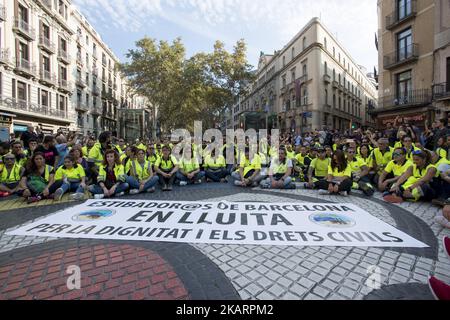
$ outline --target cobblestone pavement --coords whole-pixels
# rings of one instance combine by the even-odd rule
[[[0,299],[217,299],[229,299],[260,300],[283,299],[288,300],[309,299],[432,299],[426,284],[430,274],[450,283],[450,261],[443,252],[441,240],[444,235],[450,235],[449,231],[436,224],[433,219],[439,209],[427,203],[404,203],[400,205],[385,204],[378,193],[372,198],[366,198],[357,192],[346,198],[331,196],[319,196],[316,191],[302,189],[281,191],[255,189],[251,190],[238,189],[230,185],[210,184],[176,189],[172,192],[127,197],[131,199],[235,201],[294,202],[352,202],[377,217],[429,245],[427,249],[271,246],[199,244],[194,245],[164,243],[84,240],[7,236],[7,231],[76,204],[71,202],[48,206],[7,210],[0,213]],[[62,277],[67,263],[80,263],[84,276],[82,290],[64,292],[64,281],[52,281],[52,277]],[[374,290],[365,285],[369,278],[368,269],[372,266],[378,266],[382,287]]]

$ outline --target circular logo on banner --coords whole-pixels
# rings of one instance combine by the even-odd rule
[[[96,210],[86,211],[78,214],[72,217],[72,220],[77,221],[92,221],[104,219],[113,216],[115,213],[115,211],[110,209],[99,209],[101,210]]]
[[[341,214],[329,213],[319,213],[317,214],[313,214],[309,216],[310,221],[311,221],[317,224],[325,227],[342,228],[346,228],[353,227],[356,223],[354,220],[346,216]]]

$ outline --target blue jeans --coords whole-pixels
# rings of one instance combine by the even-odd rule
[[[82,183],[78,182],[71,182],[65,183],[63,182],[59,188],[63,190],[63,194],[65,194],[67,191],[79,193],[84,193],[84,189],[79,185]]]
[[[206,177],[214,181],[215,182],[220,182],[220,180],[226,178],[227,174],[228,176],[228,171],[224,168],[220,168],[222,169],[216,170],[207,169],[205,172]]]
[[[97,185],[92,185],[89,187],[89,191],[93,194],[104,194],[103,190],[100,186],[96,184]],[[127,183],[120,183],[118,187],[116,189],[115,194],[116,194],[127,191],[129,188],[129,184]]]
[[[143,192],[145,192],[154,187],[158,183],[159,179],[159,177],[158,176],[154,176],[144,185]],[[127,180],[126,180],[131,190],[132,189],[139,189],[140,185],[140,183],[135,177],[129,176],[128,175]]]
[[[205,172],[201,171],[194,175],[194,177],[190,180],[184,175],[179,171],[177,171],[176,174],[176,179],[180,181],[184,181],[188,182],[193,183],[205,177]]]

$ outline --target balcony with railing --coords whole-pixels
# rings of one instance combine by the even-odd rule
[[[98,69],[96,68],[92,68],[92,75],[98,77]]]
[[[411,1],[406,1],[404,5],[399,7],[393,12],[387,16],[386,17],[386,28],[387,30],[391,30],[396,27],[405,22],[408,21],[413,18],[417,15],[417,0],[409,0]]]
[[[66,64],[70,64],[70,60],[71,58],[68,52],[64,50],[59,49],[58,52],[58,60]]]
[[[41,0],[39,1],[43,7],[48,13],[52,13],[52,0]]]
[[[399,50],[397,50],[389,54],[384,56],[384,68],[388,70],[394,68],[398,67],[405,64],[417,61],[419,57],[419,44],[411,44]]]
[[[62,79],[60,78],[58,82],[58,86],[59,90],[64,92],[71,93],[72,91],[72,87],[70,82],[66,79]]]
[[[45,84],[52,86],[52,85],[56,85],[57,81],[57,79],[56,75],[51,73],[50,71],[43,69],[41,69],[40,72],[40,81]]]
[[[6,13],[6,7],[4,6],[0,6],[0,21],[6,21],[7,14]]]
[[[50,108],[47,106],[31,103],[27,101],[8,97],[1,97],[0,104],[2,108],[9,109],[13,112],[17,113],[30,114],[36,117],[41,117],[51,119],[58,118],[58,120],[63,121],[69,123],[71,122],[66,111],[57,109]]]
[[[332,85],[333,89],[339,89],[339,83],[336,81],[332,81]]]
[[[331,76],[327,74],[326,73],[323,77],[324,82],[328,84],[331,82]]]
[[[433,99],[436,100],[446,100],[450,99],[450,82],[445,82],[447,83],[442,83],[434,85],[433,88]]]
[[[96,106],[95,106],[91,109],[90,113],[94,116],[97,116],[102,115],[102,111],[100,107]]]
[[[83,112],[87,112],[89,110],[88,106],[84,103],[80,101],[77,101],[76,105],[75,106],[75,110],[78,111]]]
[[[87,86],[85,80],[84,81],[83,77],[76,77],[75,83],[78,87],[85,88]]]
[[[402,95],[398,95],[386,96],[380,99],[381,105],[379,110],[394,109],[401,109],[410,107],[415,106],[423,106],[427,105],[431,103],[432,99],[431,91],[428,89],[420,89],[416,90],[412,90]]]
[[[11,58],[9,49],[1,49],[0,52],[0,64],[9,64],[11,62]]]
[[[40,35],[39,39],[39,43],[38,46],[42,49],[52,54],[56,52],[56,47],[55,45],[50,39],[43,35]]]
[[[92,87],[92,95],[95,96],[99,96],[100,94],[100,90],[97,86],[93,86],[95,87]]]
[[[83,58],[81,54],[82,53],[77,53],[76,57],[76,61],[79,66],[83,66],[84,65],[83,62]]]
[[[14,31],[20,34],[27,39],[31,41],[35,41],[35,30],[33,27],[32,28],[28,22],[18,17],[14,17],[13,31]]]
[[[32,77],[36,75],[36,67],[35,63],[31,63],[30,61],[23,59],[17,59],[16,62],[16,66],[15,70],[20,73],[26,76]]]

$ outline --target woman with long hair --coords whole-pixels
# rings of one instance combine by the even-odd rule
[[[352,179],[351,181],[352,173],[351,168],[348,163],[344,152],[340,150],[337,150],[332,157],[331,163],[328,169],[328,175],[326,180],[319,181],[319,194],[323,195],[330,194],[337,194],[345,196],[348,196],[351,190],[352,186]]]
[[[52,198],[54,193],[58,188],[58,184],[55,184],[54,176],[55,172],[53,167],[45,163],[44,153],[39,152],[35,152],[28,162],[20,183],[23,189],[24,189],[23,196],[27,201],[29,203],[37,202],[43,199],[48,199]]]
[[[431,201],[434,197],[436,193],[430,185],[435,177],[436,177],[437,171],[436,167],[431,162],[431,155],[428,151],[416,150],[413,153],[413,165],[409,167],[396,183],[391,187],[391,191],[400,196],[405,200],[410,200],[414,201],[423,200]]]
[[[120,197],[124,195],[125,191],[127,191],[129,187],[128,183],[126,183],[126,176],[124,170],[124,166],[121,164],[118,152],[110,149],[105,152],[105,158],[102,163],[99,167],[99,174],[97,180],[97,184],[89,187],[89,191],[93,194],[95,199],[101,199],[116,196]]]

